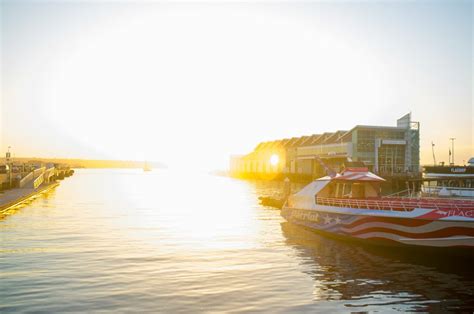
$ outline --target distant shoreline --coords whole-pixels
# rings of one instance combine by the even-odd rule
[[[12,157],[14,163],[38,162],[45,163],[57,163],[69,166],[70,168],[74,168],[79,169],[79,168],[94,169],[105,169],[128,168],[143,168],[145,161],[121,160],[99,160],[56,158],[27,157]],[[163,163],[155,161],[147,161],[148,165],[153,168],[167,168],[167,166]]]

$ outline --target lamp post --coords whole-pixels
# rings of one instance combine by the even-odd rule
[[[452,143],[452,156],[451,161],[453,166],[455,164],[454,159],[454,140],[457,138],[450,138],[450,139]]]
[[[8,168],[9,186],[10,188],[12,184],[12,166],[10,160],[11,154],[10,152],[11,146],[8,146],[8,149],[6,155],[6,164]]]

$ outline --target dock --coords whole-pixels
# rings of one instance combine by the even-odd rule
[[[7,163],[8,167],[4,167],[4,172],[0,174],[0,214],[4,214],[21,204],[28,202],[38,196],[54,188],[59,185],[59,181],[72,175],[75,171],[66,166],[58,164],[47,164],[27,165],[29,164],[13,165]]]
[[[0,193],[0,214],[5,214],[10,210],[22,204],[27,202],[36,197],[47,192],[56,187],[59,186],[59,182],[53,182],[37,188],[18,188],[6,191]]]

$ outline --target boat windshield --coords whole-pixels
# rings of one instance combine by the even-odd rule
[[[474,188],[474,178],[472,178],[467,179],[442,179],[430,181],[425,181],[423,185],[426,187],[449,187],[470,188]]]
[[[350,198],[357,199],[368,198],[381,197],[381,191],[380,184],[375,182],[365,182],[355,181],[351,182],[343,181],[334,181],[329,184],[321,191],[320,191],[316,197],[341,198]]]

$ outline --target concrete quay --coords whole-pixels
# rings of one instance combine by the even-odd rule
[[[7,162],[0,173],[0,214],[5,214],[10,210],[46,192],[59,185],[58,181],[70,176],[75,172],[68,167],[57,164],[42,164],[38,165],[24,164],[16,165]]]
[[[0,192],[0,214],[6,214],[10,210],[42,194],[47,192],[52,189],[58,186],[60,184],[57,182],[53,182],[44,185],[38,188],[18,188]]]

